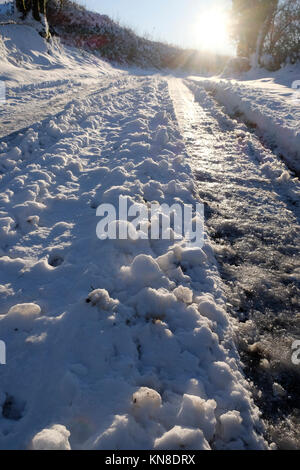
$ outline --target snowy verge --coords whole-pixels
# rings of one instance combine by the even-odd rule
[[[104,74],[112,73],[114,69],[106,62],[95,55],[80,50],[72,47],[62,46],[58,38],[54,37],[48,42],[41,37],[35,29],[26,25],[12,24],[10,25],[0,25],[0,79],[5,80],[8,87],[13,87],[17,85],[27,85],[33,83],[39,84],[43,82],[58,80],[63,80],[82,77],[92,79]]]
[[[59,112],[71,101],[74,95],[84,97],[94,86],[95,90],[109,87],[111,80],[118,78],[123,73],[95,55],[76,48],[63,46],[58,38],[53,38],[48,42],[43,39],[34,28],[24,25],[13,24],[0,26],[0,138],[7,135],[20,130]]]
[[[232,80],[216,77],[205,79],[198,77],[188,77],[194,82],[203,86],[209,91],[213,92],[215,97],[226,109],[231,115],[237,115],[242,114],[247,122],[251,124],[255,124],[261,134],[266,140],[286,161],[290,169],[299,173],[300,169],[300,133],[299,129],[300,115],[300,105],[299,94],[296,90],[296,77],[300,78],[298,73],[286,71],[280,71],[280,77],[277,82],[276,76],[267,78],[267,77],[262,78],[258,75],[256,79],[251,75],[246,75],[249,79],[239,80]]]

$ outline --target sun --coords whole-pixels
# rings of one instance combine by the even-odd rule
[[[230,40],[228,26],[229,17],[227,12],[223,10],[213,9],[214,10],[205,11],[201,13],[195,22],[194,29],[195,41],[199,49],[216,52],[224,51],[225,48],[229,46]]]

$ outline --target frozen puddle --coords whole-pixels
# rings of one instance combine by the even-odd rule
[[[299,422],[300,392],[300,375],[299,366],[293,365],[291,360],[293,340],[300,339],[299,293],[299,205],[299,183],[293,179],[284,164],[270,151],[264,149],[257,138],[249,132],[245,125],[229,118],[201,86],[175,79],[169,79],[169,86],[181,132],[184,136],[201,199],[206,203],[206,222],[217,258],[228,303],[228,310],[235,320],[236,339],[247,377],[253,381],[253,393],[266,421],[270,440],[275,441],[280,448],[300,448]]]

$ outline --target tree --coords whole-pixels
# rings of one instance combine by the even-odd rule
[[[33,16],[37,21],[41,21],[41,17],[40,15],[46,16],[46,6],[47,0],[32,0],[32,6]]]
[[[262,1],[258,7],[258,17],[260,21],[260,28],[257,36],[256,43],[256,48],[255,53],[253,59],[253,65],[256,67],[260,65],[265,41],[267,35],[274,20],[278,6],[278,0],[270,0],[268,1]]]
[[[27,13],[26,4],[25,5],[25,0],[15,0],[15,4],[16,10],[22,13],[22,18],[24,19]]]
[[[253,65],[258,65],[262,54],[264,42],[271,25],[278,6],[278,0],[253,0],[250,2],[247,0],[233,0],[232,5],[232,15],[233,19],[232,28],[232,34],[237,43],[237,51],[238,55],[250,58],[253,60]]]
[[[49,32],[46,17],[46,8],[47,0],[15,0],[16,11],[19,11],[21,14],[21,19],[24,20],[26,19],[30,11],[32,12],[32,17],[43,26],[41,31],[39,31],[41,35],[47,38],[49,37]]]
[[[273,69],[278,69],[282,63],[289,61],[293,63],[300,60],[300,0],[280,0],[277,11],[273,18],[271,26],[265,40],[263,52],[271,59],[270,67]]]

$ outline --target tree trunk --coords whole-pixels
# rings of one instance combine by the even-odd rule
[[[40,16],[41,14],[45,16],[46,16],[46,0],[32,0],[32,8],[33,16],[36,21],[41,21],[41,17]]]
[[[37,0],[32,0],[32,14],[34,19],[39,22],[41,21],[39,5],[39,1]]]
[[[46,8],[47,0],[38,0],[39,2],[39,8],[40,12],[42,15],[46,16]]]
[[[22,13],[22,18],[24,19],[27,13],[26,7],[25,0],[15,0],[15,5],[17,10],[21,13]]]
[[[32,16],[37,22],[41,23],[41,28],[39,32],[42,36],[48,39],[50,36],[46,16],[46,8],[47,0],[15,0],[16,10],[22,14],[22,20],[24,20],[29,12],[32,11]]]
[[[258,68],[259,67],[265,38],[268,31],[268,29],[266,29],[266,27],[265,23],[264,23],[261,28],[258,35],[257,40],[256,46],[256,50],[254,55],[253,64],[252,64],[254,68]]]
[[[273,19],[277,9],[278,4],[278,0],[274,0],[272,1],[271,1],[266,12],[265,20],[264,21],[260,30],[257,38],[256,49],[254,57],[254,61],[253,66],[255,67],[259,67],[264,45],[266,37],[269,31],[272,24]]]

